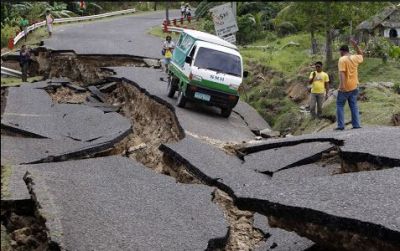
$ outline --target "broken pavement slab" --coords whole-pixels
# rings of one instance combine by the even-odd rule
[[[202,182],[210,186],[214,186],[219,188],[234,198],[236,190],[242,189],[255,183],[261,186],[268,184],[271,180],[271,177],[257,172],[251,169],[242,167],[242,161],[235,156],[229,155],[219,149],[190,136],[186,136],[184,139],[176,143],[164,144],[160,145],[160,150],[166,154],[184,165],[188,172],[192,174]]]
[[[132,131],[131,127],[128,130],[104,137],[99,138],[89,142],[78,141],[70,138],[54,139],[40,139],[34,138],[12,137],[2,135],[1,146],[1,155],[2,163],[22,164],[63,161],[74,158],[83,158],[112,148],[116,144],[125,138]]]
[[[221,210],[211,200],[212,189],[201,185],[186,185],[177,183],[173,178],[158,174],[136,162],[124,157],[107,157],[101,158],[25,166],[33,183],[29,183],[40,207],[40,213],[46,218],[46,222],[52,241],[56,241],[62,248],[69,250],[206,250],[210,241],[225,236],[228,229]],[[18,173],[13,173],[22,179],[25,173]]]
[[[398,250],[400,246],[400,217],[398,209],[400,205],[400,168],[392,168],[385,170],[362,172],[295,180],[291,182],[276,182],[264,187],[247,187],[237,192],[237,206],[242,210],[254,211],[269,216],[269,224],[291,231],[295,231],[300,235],[305,236],[318,244],[331,246],[338,249],[355,250]]]
[[[126,118],[115,112],[105,113],[99,109],[83,105],[73,104],[53,104],[49,95],[43,90],[30,87],[19,87],[15,88],[10,88],[8,94],[6,107],[1,121],[2,125],[11,130],[37,136],[38,137],[55,139],[70,138],[79,141],[91,142],[101,138],[106,138],[112,135],[120,135],[131,130],[131,122]]]
[[[340,163],[326,163],[328,164],[318,162],[309,164],[298,166],[282,170],[273,174],[274,181],[280,180],[282,181],[291,180],[295,180],[313,177],[318,177],[329,176],[341,173],[341,168]]]
[[[330,243],[331,247],[342,249],[359,250],[365,250],[367,246],[376,247],[380,250],[395,250],[399,248],[400,232],[400,218],[398,212],[400,205],[400,168],[395,168],[378,171],[373,171],[317,177],[307,177],[287,179],[276,179],[255,172],[246,168],[240,168],[241,162],[234,156],[230,156],[219,150],[192,138],[188,137],[177,143],[161,145],[160,149],[166,154],[183,163],[189,172],[205,184],[217,187],[231,195],[240,210],[254,211],[272,217],[270,224],[291,231],[295,231],[321,245]],[[319,230],[312,231],[314,224]],[[293,167],[294,170],[302,167]],[[352,238],[359,235],[361,238]]]
[[[98,99],[100,100],[98,101],[105,103],[107,102],[107,98],[106,97],[97,87],[93,86],[88,86],[87,89]]]
[[[293,232],[290,232],[282,229],[276,228],[272,228],[268,226],[267,218],[265,216],[255,213],[254,216],[254,227],[255,227],[263,231],[266,235],[266,240],[259,243],[258,247],[253,250],[258,251],[304,251],[308,250],[315,245],[312,241],[306,238],[300,236]]]
[[[275,148],[251,154],[244,157],[244,161],[243,166],[246,168],[250,168],[262,173],[266,174],[271,175],[283,169],[289,168],[294,166],[298,166],[307,164],[312,163],[320,159],[323,153],[333,150],[335,146],[328,142],[316,142],[312,143],[304,143],[293,146]]]

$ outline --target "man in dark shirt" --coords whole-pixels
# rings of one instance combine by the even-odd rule
[[[29,70],[30,60],[30,50],[26,48],[26,45],[22,45],[20,52],[20,63],[22,75],[22,80],[23,82],[27,82],[28,68]]]

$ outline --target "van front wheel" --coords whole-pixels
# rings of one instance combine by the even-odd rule
[[[221,108],[221,116],[227,118],[231,115],[232,109],[233,108]]]
[[[177,106],[180,107],[184,108],[186,103],[186,99],[182,91],[179,91],[177,102]]]

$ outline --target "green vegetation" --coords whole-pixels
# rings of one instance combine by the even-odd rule
[[[312,62],[318,60],[322,60],[322,55],[311,55],[309,44],[310,38],[308,34],[300,33],[301,34],[290,35],[282,38],[278,38],[271,32],[270,36],[255,42],[245,47],[240,48],[240,51],[244,58],[246,64],[250,61],[254,61],[258,64],[267,66],[273,69],[286,74],[287,76],[291,76],[299,71],[301,67],[308,65]],[[320,42],[322,42],[322,37],[318,37]],[[265,46],[263,47],[256,47],[258,46]]]
[[[10,180],[12,170],[10,165],[2,165],[1,168],[1,196],[2,198],[6,198],[10,196],[9,189],[9,178]]]
[[[388,126],[392,125],[392,115],[395,114],[400,113],[400,95],[395,93],[393,90],[381,87],[369,87],[362,90],[360,96],[362,97],[358,104],[361,116],[361,121],[362,125],[384,125]],[[325,119],[315,120],[306,117],[298,127],[294,133],[295,134],[309,133],[326,129],[333,129],[337,125]],[[336,103],[332,102],[323,109],[323,117],[327,118],[332,117],[334,118],[336,113]],[[347,103],[345,109],[345,121],[349,123],[351,120],[351,114]]]
[[[20,85],[22,81],[21,78],[11,77],[2,77],[1,80],[1,87],[10,87]],[[29,83],[30,82],[37,81],[43,79],[43,77],[41,76],[34,76],[36,77],[31,77],[27,79]]]

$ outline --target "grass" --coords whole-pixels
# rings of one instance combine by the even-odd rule
[[[46,28],[45,27],[41,27],[28,34],[26,42],[24,38],[18,41],[14,48],[16,49],[20,49],[24,43],[26,45],[29,47],[36,46],[38,46],[39,42],[43,41],[43,39],[48,37],[48,33]]]
[[[367,100],[363,101],[358,101],[359,109],[361,116],[361,122],[362,126],[373,125],[378,125],[391,126],[392,122],[391,121],[393,114],[400,113],[400,94],[395,93],[393,89],[384,88],[368,87],[362,92],[366,96]],[[323,129],[331,129],[336,127],[336,122],[332,123],[326,120],[314,120],[310,118],[305,118],[296,131],[295,134],[309,133]],[[324,117],[336,117],[336,103],[333,102],[324,108],[323,113]],[[345,106],[345,122],[351,122],[351,112],[347,103]]]
[[[295,75],[303,67],[311,62],[322,59],[322,55],[318,55],[314,56],[309,53],[310,49],[310,34],[301,33],[297,34],[291,35],[285,37],[276,39],[272,38],[261,39],[249,45],[250,46],[267,46],[263,48],[240,47],[240,51],[244,59],[244,63],[246,64],[250,61],[256,62],[256,63],[270,67],[275,70],[283,73],[288,76]],[[318,37],[318,44],[322,43],[322,37]],[[297,45],[288,45],[292,43]]]
[[[9,180],[11,176],[12,172],[11,166],[9,165],[2,165],[1,168],[1,197],[3,198],[7,198],[10,196],[9,187]]]
[[[359,67],[359,77],[360,83],[371,82],[387,82],[400,83],[400,62],[390,61],[386,63],[383,63],[382,59],[376,58],[365,58],[363,63]]]
[[[2,77],[1,80],[1,87],[10,87],[20,85],[22,82],[23,81],[19,78],[13,77]],[[36,77],[31,77],[27,79],[29,83],[30,82],[35,81],[43,79],[43,77],[41,76],[34,76]]]

